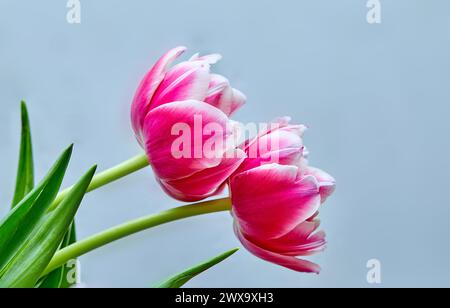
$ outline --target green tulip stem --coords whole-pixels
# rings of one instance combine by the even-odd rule
[[[115,181],[133,173],[142,169],[150,165],[147,156],[143,153],[116,166],[98,174],[93,178],[91,183],[88,188],[87,192],[90,192]],[[69,187],[58,194],[54,202],[50,208],[52,210],[61,203],[61,202],[66,196],[70,191],[72,187]]]
[[[231,210],[231,202],[229,198],[224,198],[211,201],[202,202],[170,209],[159,213],[137,219],[115,227],[77,242],[57,252],[44,272],[43,276],[72,260],[89,252],[112,242],[134,234],[160,225],[178,220],[195,216]]]

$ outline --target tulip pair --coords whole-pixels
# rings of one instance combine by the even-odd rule
[[[323,171],[308,166],[302,138],[305,127],[300,125],[290,125],[286,118],[279,121],[276,126],[261,133],[255,138],[240,145],[236,144],[237,136],[237,124],[228,118],[245,103],[246,99],[241,92],[233,88],[225,77],[210,73],[210,69],[221,57],[215,54],[204,56],[195,55],[189,60],[171,67],[172,63],[185,51],[185,47],[178,47],[166,53],[154,66],[141,82],[134,98],[132,108],[132,122],[137,140],[146,151],[157,178],[163,189],[172,197],[185,202],[198,201],[217,194],[228,184],[231,196],[236,235],[248,250],[262,259],[302,272],[319,272],[318,265],[295,257],[306,256],[323,250],[325,243],[325,233],[316,231],[320,223],[316,217],[320,206],[334,190],[334,179]],[[181,137],[185,142],[179,143]],[[211,125],[215,127],[213,134]]]

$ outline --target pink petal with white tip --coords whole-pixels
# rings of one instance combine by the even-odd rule
[[[326,200],[334,191],[336,186],[336,182],[334,178],[332,176],[320,169],[312,167],[308,167],[306,170],[306,175],[311,175],[315,177],[319,183],[320,191],[322,202],[322,203],[326,201]]]
[[[233,96],[231,103],[231,110],[229,114],[230,116],[232,115],[246,103],[247,99],[247,97],[240,91],[234,88],[232,88]]]
[[[216,53],[202,56],[199,55],[199,53],[195,53],[189,60],[190,61],[203,61],[208,63],[209,64],[215,64],[218,62],[222,59],[222,55]]]
[[[241,165],[237,170],[235,174],[239,174],[240,173],[263,165],[268,164],[276,163],[282,165],[286,165],[301,166],[302,152],[303,154],[302,148],[287,148],[276,151],[269,152],[259,157],[254,158],[250,156],[251,152],[246,153],[249,158],[245,159]]]
[[[210,79],[210,67],[208,63],[204,61],[199,61],[191,62],[183,62],[170,69],[166,74],[163,80],[160,84],[152,99],[151,108],[155,108],[164,104],[177,101],[190,100],[196,100],[203,101],[207,92]]]
[[[323,231],[314,233],[321,223],[317,220],[312,221],[305,221],[296,226],[292,231],[281,237],[274,239],[266,239],[258,237],[250,237],[253,243],[265,249],[285,255],[296,256],[305,256],[314,254],[320,251],[324,250],[326,244],[325,235]]]
[[[239,222],[241,228],[245,234],[258,238],[272,239],[280,237],[286,234],[292,230],[301,222],[306,220],[314,214],[318,209],[320,205],[320,197],[318,184],[314,177],[308,176],[298,180],[298,168],[294,166],[284,166],[275,164],[261,166],[241,173],[233,177],[230,184],[233,212]]]
[[[274,152],[277,153],[284,149],[298,149],[299,151],[303,149],[303,141],[301,136],[297,133],[289,129],[289,127],[286,127],[274,130],[267,134],[261,136],[252,142],[245,150],[249,157],[252,158],[262,157]],[[279,162],[273,161],[277,164]]]
[[[177,47],[169,51],[161,57],[144,78],[141,82],[137,90],[132,104],[131,113],[132,125],[139,142],[143,145],[142,134],[142,128],[144,119],[147,114],[150,107],[151,98],[159,85],[163,79],[167,69],[173,62],[177,58],[186,50],[186,47],[180,46],[182,47]]]
[[[310,273],[314,273],[319,274],[321,270],[320,266],[314,263],[304,260],[274,252],[268,250],[260,247],[249,240],[244,236],[240,230],[238,225],[235,223],[234,229],[237,236],[246,249],[256,256],[262,259],[276,264],[299,272]]]
[[[267,144],[267,142],[263,143],[264,140],[269,139],[270,141],[272,134],[279,134],[280,131],[284,132],[286,136],[291,135],[291,140],[301,140],[307,128],[305,125],[293,125],[289,124],[290,120],[290,117],[283,117],[275,119],[273,122],[268,123],[266,128],[259,132],[258,136],[254,138],[243,143],[240,147],[249,153],[250,148],[253,152],[256,148],[261,147],[261,144]],[[280,142],[282,141],[276,143],[279,149],[286,147],[291,147],[289,142]],[[297,143],[302,145],[302,141]],[[283,140],[287,141],[288,139]]]
[[[313,255],[324,250],[326,246],[325,232],[320,231],[314,234],[310,238],[302,239],[300,238],[288,243],[282,240],[277,239],[266,241],[256,241],[258,245],[264,248],[284,255],[295,256],[308,256]]]
[[[246,98],[244,94],[239,91],[235,89],[231,88],[229,81],[224,77],[220,75],[216,74],[211,74],[211,79],[208,92],[204,101],[220,109],[229,116],[239,109],[243,105],[245,104]]]

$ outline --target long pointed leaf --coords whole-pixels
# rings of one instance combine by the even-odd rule
[[[60,188],[62,182],[72,153],[72,145],[63,153],[44,179],[41,183],[18,204],[0,224],[0,278],[14,255],[23,248],[24,242],[43,216],[45,216],[48,209]]]
[[[77,261],[68,263],[53,271],[41,279],[39,283],[39,288],[69,288],[73,286],[77,283],[76,279],[79,270],[77,266]],[[76,235],[76,231],[75,220],[69,228],[68,232],[66,233],[59,249],[62,249],[76,242],[77,238]]]
[[[19,160],[16,183],[15,191],[12,203],[12,209],[34,188],[34,170],[33,157],[32,142],[31,133],[28,114],[27,107],[23,100],[21,103],[21,118],[22,122],[21,137]]]
[[[179,288],[185,284],[193,278],[207,270],[226,259],[232,255],[239,250],[239,248],[235,248],[211,259],[211,260],[205,262],[188,269],[187,270],[175,275],[160,283],[155,286],[155,288]]]
[[[0,287],[12,287],[27,288],[34,287],[56,251],[60,245],[67,230],[72,222],[95,172],[96,166],[89,170],[71,190],[58,207],[54,210],[48,213],[47,217],[43,217],[39,225],[33,231],[27,239],[22,248],[14,257],[7,270],[0,279]]]

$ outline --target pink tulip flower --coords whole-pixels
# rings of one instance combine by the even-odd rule
[[[159,59],[153,67],[146,75],[139,85],[132,103],[131,116],[133,128],[137,138],[141,145],[144,145],[143,130],[145,119],[149,112],[159,106],[176,101],[195,100],[205,102],[219,109],[228,116],[230,116],[245,103],[246,99],[245,95],[239,91],[231,87],[229,81],[224,77],[220,75],[210,73],[210,66],[221,59],[221,55],[217,54],[202,56],[195,54],[189,61],[185,61],[171,67],[172,63],[187,49],[184,47],[178,47],[169,51]]]
[[[268,130],[253,140],[244,144],[243,149],[248,157],[230,179],[230,187],[232,203],[232,212],[235,219],[235,233],[244,246],[253,254],[267,261],[301,272],[320,273],[320,267],[316,264],[296,257],[308,256],[322,251],[325,247],[325,233],[317,230],[319,223],[317,216],[320,206],[335,189],[335,180],[329,175],[318,169],[309,167],[305,155],[305,150],[302,138],[305,127],[300,125],[289,125],[286,121],[282,121],[277,128]],[[278,161],[273,161],[274,156]]]
[[[138,141],[145,150],[158,181],[166,192],[175,199],[187,202],[198,201],[219,193],[225,186],[228,178],[239,166],[245,157],[244,151],[236,148],[235,140],[236,126],[229,118],[246,100],[244,95],[231,87],[227,79],[210,73],[210,65],[220,60],[220,55],[194,56],[188,61],[182,62],[170,68],[171,63],[184,51],[185,47],[178,47],[167,52],[155,65],[145,77],[138,88],[132,106],[131,116],[134,131]]]

